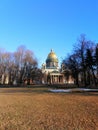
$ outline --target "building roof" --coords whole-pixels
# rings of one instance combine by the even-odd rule
[[[54,62],[58,63],[58,59],[54,51],[52,49],[51,51],[48,55],[47,60],[46,58],[46,63],[50,62]]]

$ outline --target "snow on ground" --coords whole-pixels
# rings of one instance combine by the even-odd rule
[[[71,90],[69,89],[63,90],[65,89],[51,89],[48,91],[55,92],[71,92]]]
[[[75,88],[71,89],[49,89],[50,92],[58,93],[59,92],[63,92],[67,93],[74,92],[98,92],[98,89],[92,89],[80,88]]]

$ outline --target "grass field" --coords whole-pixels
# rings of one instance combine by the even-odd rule
[[[98,130],[98,94],[97,92],[73,93],[54,93],[48,92],[48,89],[44,87],[44,88],[36,87],[38,88],[0,88],[0,130]]]

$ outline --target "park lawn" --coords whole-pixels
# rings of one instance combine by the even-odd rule
[[[82,93],[54,93],[48,92],[47,88],[38,87],[40,88],[0,88],[0,130],[98,130],[98,93],[94,92],[86,93],[88,92]]]

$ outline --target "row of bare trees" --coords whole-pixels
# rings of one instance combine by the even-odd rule
[[[74,45],[73,52],[64,59],[62,63],[63,64],[63,68],[65,75],[67,78],[67,80],[70,75],[74,80],[74,81],[77,86],[81,85],[86,87],[87,86],[94,85],[94,86],[98,85],[98,44],[96,44],[92,41],[91,40],[87,40],[85,35],[83,34],[81,34],[79,39],[78,39],[76,44]]]
[[[38,75],[39,75],[40,77],[41,73],[40,69],[37,68],[38,64],[37,60],[34,55],[34,53],[30,50],[26,49],[26,47],[24,46],[19,46],[17,50],[13,53],[4,51],[2,48],[0,51],[0,83],[3,84],[20,84],[26,82],[28,84],[30,84],[31,80],[33,81],[34,80],[37,78],[39,78]]]

